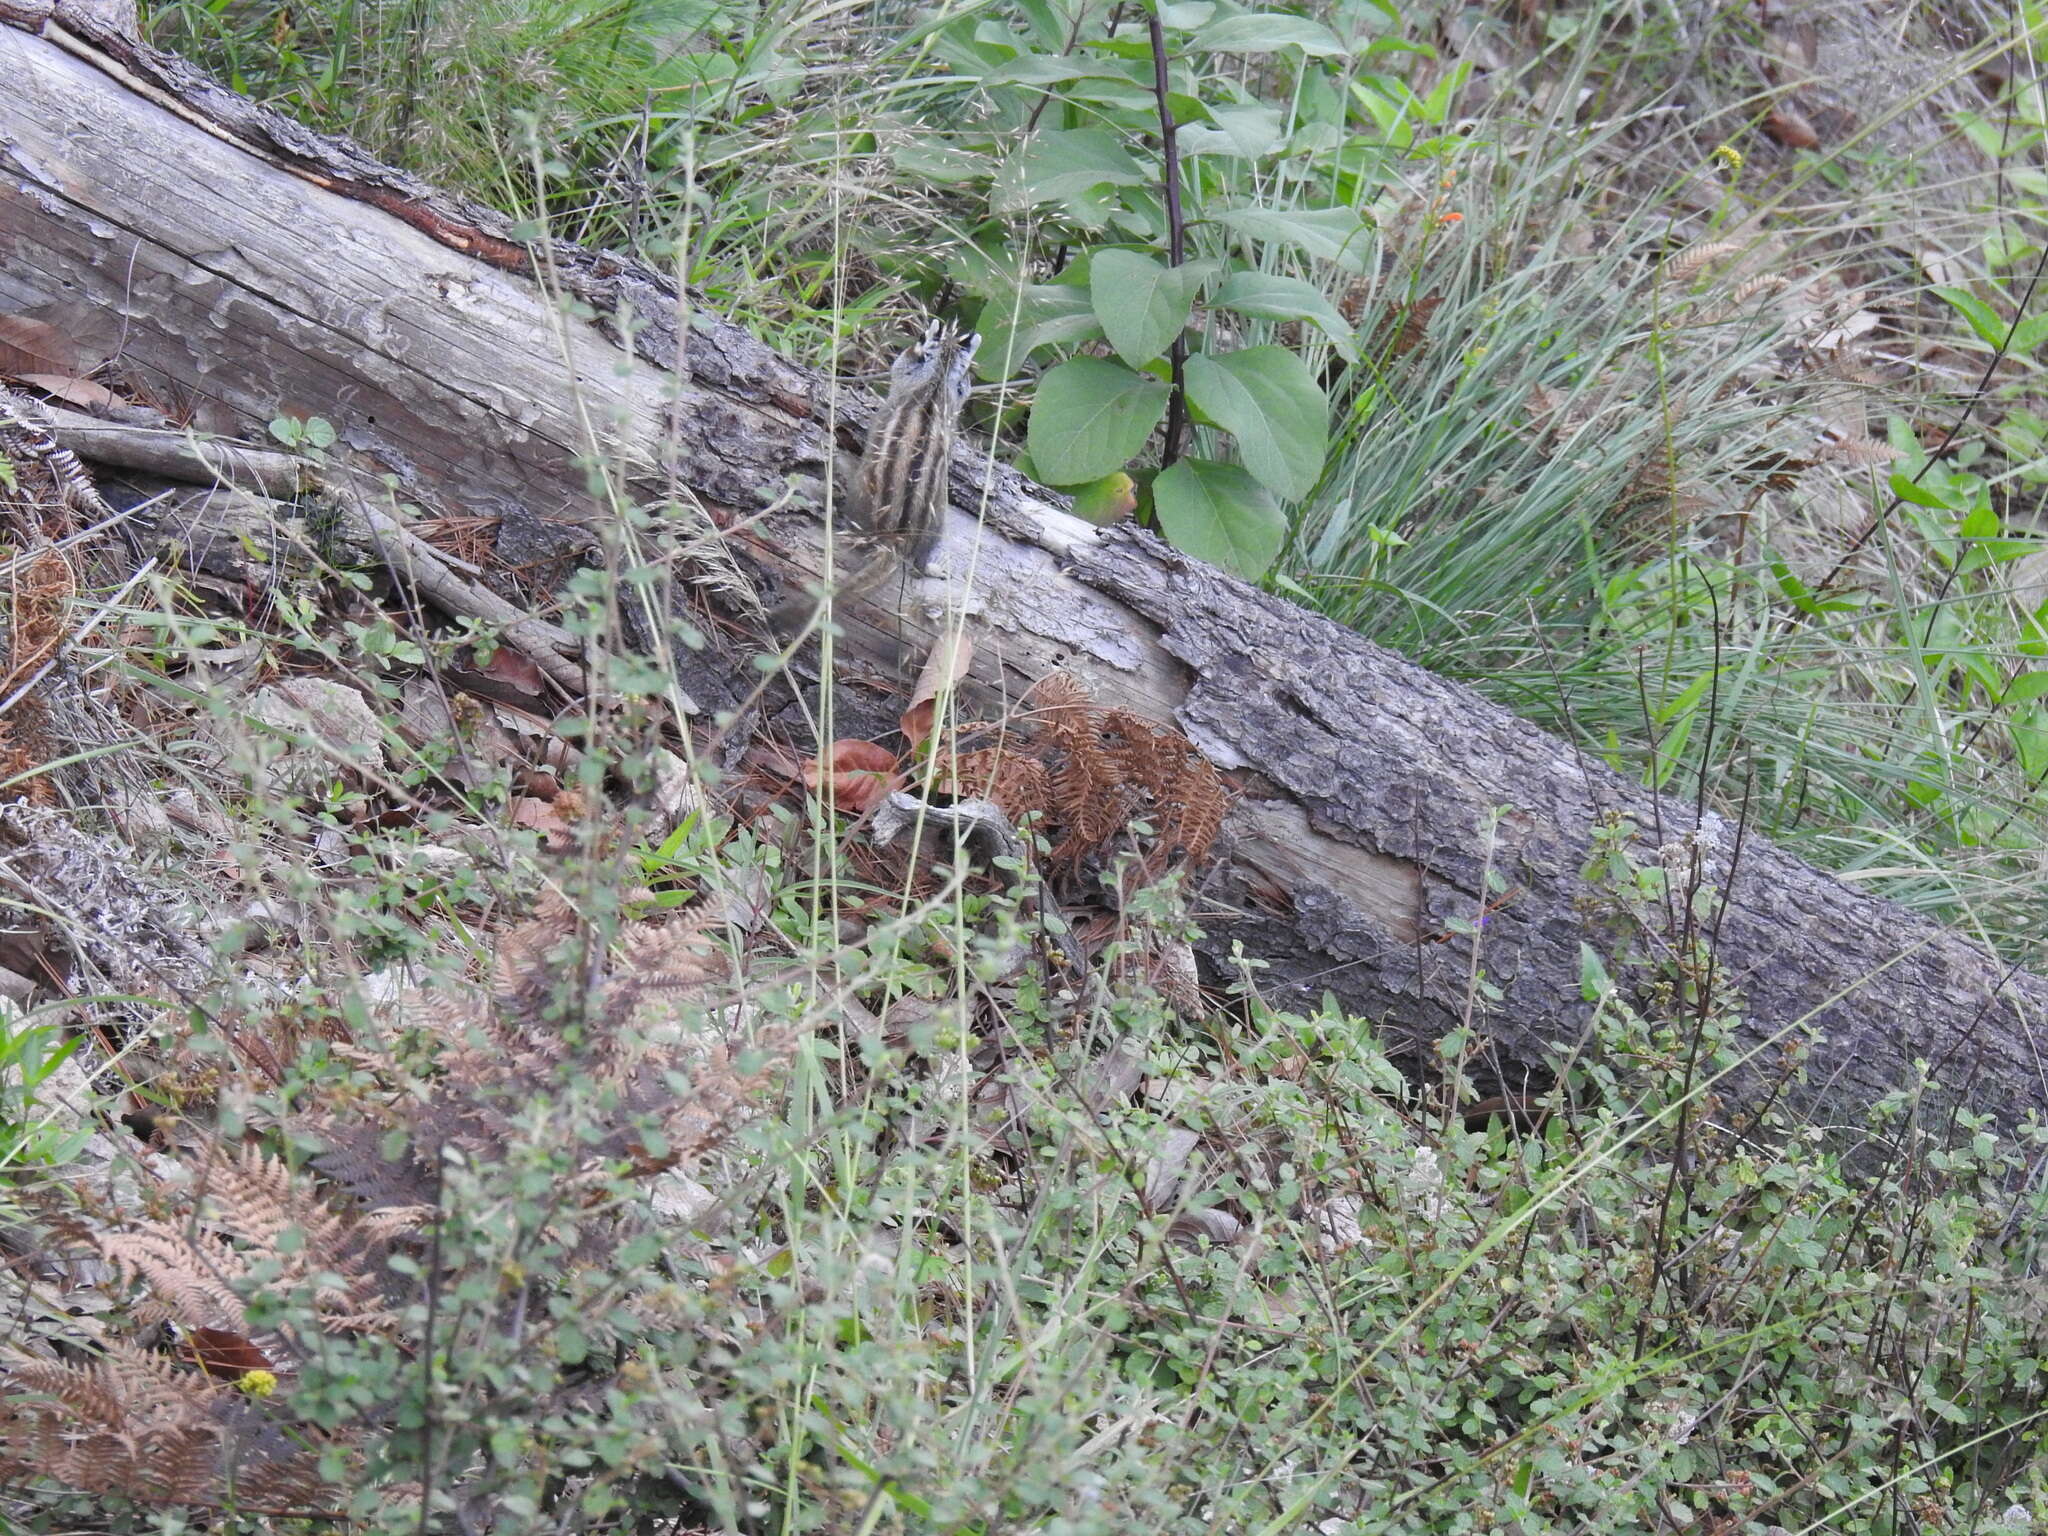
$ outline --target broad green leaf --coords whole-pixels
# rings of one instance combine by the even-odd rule
[[[1371,232],[1355,210],[1348,208],[1310,210],[1247,207],[1214,214],[1214,220],[1240,236],[1282,245],[1359,273],[1363,268]]]
[[[1084,357],[1070,360],[1049,371],[1039,383],[1027,433],[1027,450],[1041,480],[1054,486],[1075,485],[1095,480],[1124,467],[1142,448],[1166,410],[1170,387],[1156,378],[1134,372],[1108,360]]]
[[[1068,23],[1059,6],[1051,0],[1017,0],[1017,8],[1032,24],[1041,45],[1052,50],[1061,47],[1066,37]]]
[[[1119,357],[1136,369],[1164,354],[1186,324],[1193,300],[1208,269],[1201,264],[1172,267],[1134,251],[1106,248],[1092,253],[1090,272],[1090,297],[1094,314]]]
[[[1433,126],[1441,126],[1446,120],[1451,102],[1456,92],[1462,88],[1470,76],[1471,66],[1470,61],[1460,61],[1449,70],[1426,97],[1418,103],[1423,120]]]
[[[1122,137],[1105,129],[1040,131],[1006,161],[997,176],[991,201],[995,213],[1015,213],[1049,201],[1075,208],[1087,194],[1098,187],[1143,185],[1150,179],[1126,151]]]
[[[2005,690],[2001,703],[2008,708],[2034,702],[2048,696],[2048,671],[2036,670],[2020,674]]]
[[[1207,23],[1213,16],[1216,8],[1212,0],[1190,0],[1190,3],[1160,3],[1158,10],[1163,26],[1170,29],[1191,30]]]
[[[2006,342],[2007,326],[1990,305],[1964,289],[1943,284],[1932,290],[1961,314],[1981,340],[1994,349],[2001,347]]]
[[[1209,124],[1191,123],[1180,128],[1178,141],[1183,151],[1189,155],[1216,154],[1255,160],[1279,150],[1283,141],[1283,122],[1278,109],[1261,105],[1230,107],[1214,107],[1209,111]]]
[[[1396,148],[1405,149],[1412,143],[1416,113],[1413,95],[1401,80],[1380,76],[1369,76],[1351,82],[1352,97],[1372,120],[1381,138]]]
[[[1023,54],[985,75],[980,83],[988,90],[1005,86],[1048,87],[1086,80],[1111,81],[1127,87],[1133,83],[1125,70],[1108,61],[1081,55],[1058,57],[1041,54]]]
[[[1027,285],[1011,297],[999,295],[983,308],[976,324],[985,339],[976,356],[976,371],[987,379],[1011,378],[1032,352],[1042,346],[1071,344],[1098,336],[1102,329],[1091,306],[1088,290],[1073,283]]]
[[[1087,54],[1058,58],[1017,59],[987,77],[988,85],[1010,85],[1021,91],[1043,93],[1071,106],[1088,103],[1137,112],[1147,122],[1155,120],[1156,100],[1149,42],[1142,42],[1132,55],[1096,49]],[[1170,84],[1169,96],[1177,123],[1207,119],[1209,109],[1200,101],[1173,91]],[[1079,122],[1103,122],[1104,113],[1079,113]]]
[[[1211,301],[1213,305],[1245,316],[1262,319],[1307,321],[1319,327],[1330,339],[1336,351],[1348,362],[1357,362],[1354,329],[1319,288],[1303,280],[1252,270],[1243,270],[1231,274]]]
[[[730,56],[720,52],[687,52],[673,55],[651,66],[644,79],[648,90],[676,93],[725,88],[737,73],[737,66]],[[681,105],[670,98],[664,105]]]
[[[929,134],[917,139],[896,143],[889,151],[890,160],[899,169],[930,183],[956,184],[987,178],[996,164],[992,156],[952,146]]]
[[[1261,483],[1279,495],[1297,499],[1308,494],[1320,476],[1328,448],[1328,405],[1324,394],[1299,357],[1279,346],[1259,346],[1216,357],[1199,356],[1188,359],[1185,374],[1190,402],[1211,421],[1234,435],[1242,462]]]
[[[1181,460],[1155,477],[1151,493],[1162,530],[1177,549],[1253,580],[1270,568],[1284,541],[1288,523],[1284,512],[1266,489],[1241,467],[1199,460]]]
[[[1279,13],[1253,13],[1223,18],[1201,29],[1188,43],[1192,51],[1203,53],[1270,53],[1292,45],[1312,57],[1344,56],[1349,50],[1329,28],[1307,18]]]

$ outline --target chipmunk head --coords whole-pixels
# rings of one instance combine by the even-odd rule
[[[970,389],[969,375],[972,359],[981,339],[978,333],[959,334],[950,323],[932,321],[920,340],[901,352],[892,367],[892,393],[940,387],[950,396],[955,409],[964,402]]]

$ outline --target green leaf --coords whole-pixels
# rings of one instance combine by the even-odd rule
[[[1199,356],[1188,359],[1185,374],[1190,402],[1210,420],[1235,436],[1243,463],[1260,482],[1279,495],[1297,499],[1311,491],[1321,473],[1328,446],[1328,405],[1323,392],[1299,357],[1278,346],[1257,346],[1215,358]]]
[[[1355,210],[1342,208],[1312,210],[1246,207],[1217,213],[1213,219],[1240,236],[1284,246],[1357,272],[1363,270],[1371,232]]]
[[[1164,382],[1103,359],[1075,358],[1049,371],[1040,381],[1027,433],[1027,450],[1040,478],[1050,485],[1074,485],[1098,479],[1126,465],[1140,451],[1165,412],[1171,390]]]
[[[1774,558],[1768,563],[1782,595],[1803,612],[1816,616],[1829,613],[1853,611],[1862,606],[1862,598],[1852,595],[1824,601],[1817,598],[1804,581],[1795,574],[1783,560]]]
[[[981,83],[985,89],[1016,88],[1027,92],[1051,94],[1067,101],[1098,101],[1140,110],[1149,110],[1153,103],[1148,64],[1143,84],[1133,77],[1135,66],[1077,55],[1058,57],[1042,54],[1020,55],[984,76]]]
[[[1330,339],[1336,351],[1348,362],[1356,362],[1355,331],[1319,288],[1303,280],[1252,270],[1232,272],[1212,301],[1213,305],[1251,318],[1306,321],[1317,325]]]
[[[1177,549],[1253,580],[1264,573],[1280,552],[1287,530],[1286,516],[1272,496],[1242,467],[1199,460],[1181,460],[1155,477],[1151,493],[1162,530]]]
[[[1019,56],[983,77],[981,84],[986,90],[1008,85],[1048,86],[1090,77],[1123,78],[1109,64],[1078,55],[1061,57],[1027,53]]]
[[[1094,189],[1105,186],[1145,185],[1151,178],[1124,149],[1122,137],[1105,129],[1040,131],[1007,160],[996,177],[991,204],[996,213],[1016,213],[1044,203],[1057,203],[1076,210]]]
[[[1282,116],[1277,108],[1256,105],[1210,108],[1210,124],[1190,123],[1180,129],[1178,142],[1185,155],[1218,154],[1254,160],[1274,152],[1281,146],[1284,138]]]
[[[929,183],[954,184],[974,181],[989,176],[994,165],[992,156],[956,147],[930,134],[897,144],[889,149],[889,158],[896,168]]]
[[[1580,982],[1582,999],[1589,1002],[1597,1002],[1610,991],[1613,985],[1603,959],[1593,948],[1582,941],[1580,947]]]
[[[1042,346],[1070,344],[1094,338],[1102,332],[1085,287],[1064,283],[1026,285],[1013,298],[999,295],[984,306],[976,323],[984,338],[975,360],[976,370],[984,379],[1010,378],[1033,352]]]
[[[1934,287],[1933,292],[1945,300],[1963,316],[1980,339],[1995,350],[2005,344],[2008,327],[1991,306],[1966,290],[1958,287],[1943,285]]]
[[[1279,13],[1253,13],[1223,18],[1201,29],[1190,41],[1192,51],[1203,53],[1270,53],[1292,45],[1312,57],[1344,56],[1349,50],[1328,27],[1303,17]]]
[[[1139,253],[1120,249],[1104,249],[1092,253],[1090,269],[1090,299],[1094,314],[1115,351],[1130,367],[1140,367],[1164,354],[1186,324],[1192,302],[1208,270],[1204,264],[1171,267]]]
[[[1891,492],[1901,500],[1916,506],[1944,510],[1953,510],[1951,502],[1923,484],[1916,481],[1902,471],[1893,471],[1889,478]]]
[[[2048,338],[2048,313],[2027,316],[2019,321],[2014,328],[2007,350],[2010,354],[2030,359],[2044,338]]]

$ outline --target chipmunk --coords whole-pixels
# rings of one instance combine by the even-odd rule
[[[925,574],[942,535],[951,459],[961,410],[969,393],[969,368],[980,338],[934,320],[921,339],[899,355],[892,366],[890,390],[871,427],[866,447],[845,491],[851,525],[848,541],[857,553],[851,570],[834,584],[826,601],[863,595],[894,577]],[[811,626],[826,604],[805,593],[792,597],[769,618],[777,633],[787,637]]]

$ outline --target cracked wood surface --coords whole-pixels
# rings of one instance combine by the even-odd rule
[[[448,512],[503,516],[509,528],[586,527],[606,513],[590,496],[578,455],[603,453],[628,466],[639,490],[760,517],[747,545],[767,560],[818,544],[816,522],[784,509],[789,474],[827,461],[830,436],[863,426],[873,401],[796,367],[717,318],[689,310],[660,276],[628,258],[556,247],[537,262],[501,216],[450,197],[222,89],[189,67],[118,36],[0,11],[0,308],[119,346],[122,363],[210,427],[254,436],[279,412],[330,419],[350,457],[392,475],[401,495]],[[1580,943],[1607,944],[1585,915],[1581,871],[1603,818],[1632,817],[1649,858],[1695,829],[1691,804],[1652,796],[1477,695],[1132,531],[1098,532],[1014,474],[963,450],[942,563],[975,597],[976,683],[990,709],[1057,665],[1072,669],[1103,702],[1176,723],[1234,779],[1239,797],[1199,899],[1209,959],[1227,973],[1233,944],[1266,964],[1256,984],[1277,1002],[1312,1005],[1324,991],[1417,1044],[1472,1018],[1507,1084],[1579,1039],[1591,1010],[1579,993]],[[2035,1039],[2048,987],[1925,919],[1833,879],[1755,837],[1746,839],[1717,954],[1745,996],[1752,1043],[1807,1031],[1821,1038],[1807,1101],[1863,1104],[1908,1081],[1915,1058],[1937,1063],[1952,1096],[2010,1124],[2048,1101]],[[1472,938],[1492,872],[1516,894],[1483,922],[1483,966],[1497,999],[1474,992]],[[1735,829],[1710,814],[1698,835],[1709,869],[1726,873]],[[849,625],[853,652],[880,651],[889,623]]]

